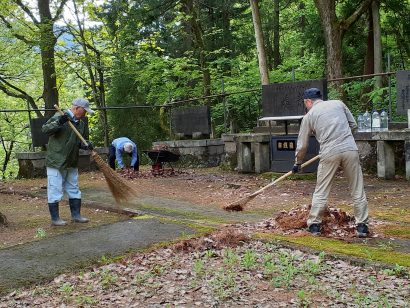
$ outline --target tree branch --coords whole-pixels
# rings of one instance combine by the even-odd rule
[[[55,15],[52,19],[53,23],[54,22],[58,19],[59,19],[60,16],[64,7],[68,0],[64,0],[62,1],[61,1],[60,5],[57,10]]]
[[[369,7],[374,0],[364,0],[357,9],[356,11],[351,14],[351,15],[340,22],[340,27],[342,31],[342,34],[348,30],[359,18]]]
[[[32,20],[36,25],[39,25],[39,22],[27,6],[20,1],[22,0],[14,0],[14,1]]]
[[[22,41],[27,44],[32,45],[34,44],[34,41],[29,40],[25,37],[17,33],[15,33],[13,27],[3,15],[0,15],[0,18],[8,29],[12,30],[12,35],[16,38]]]
[[[31,107],[38,117],[43,117],[34,100],[31,96],[24,91],[13,85],[6,80],[4,78],[0,77],[0,90],[4,92],[6,95],[24,100],[29,103]],[[13,89],[15,91],[11,91],[9,88]]]

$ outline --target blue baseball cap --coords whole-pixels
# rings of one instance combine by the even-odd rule
[[[322,98],[322,96],[321,91],[317,88],[311,88],[306,90],[305,89],[303,98],[305,99]]]

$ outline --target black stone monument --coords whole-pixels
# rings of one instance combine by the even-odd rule
[[[306,89],[315,87],[320,89],[322,91],[323,99],[327,100],[327,85],[326,80],[308,80],[304,81],[292,82],[287,83],[271,84],[262,86],[262,99],[263,117],[293,116],[305,114],[305,109],[303,103],[303,94]]]
[[[42,131],[42,126],[47,122],[49,118],[32,118],[34,119],[30,119],[30,127],[32,142],[32,146],[35,147],[39,147],[47,145],[48,141],[48,135],[44,134]],[[81,119],[84,121],[86,125],[85,136],[83,136],[87,141],[89,137],[88,124],[88,119],[89,118],[85,117]]]
[[[178,108],[172,111],[172,125],[174,134],[181,134],[185,136],[191,136],[195,133],[201,134],[205,136],[209,136],[211,132],[210,117],[210,110],[208,106],[198,106],[200,107]]]
[[[407,114],[407,110],[410,109],[410,70],[406,70],[402,71],[397,71],[396,75],[397,101],[397,113],[400,114]]]

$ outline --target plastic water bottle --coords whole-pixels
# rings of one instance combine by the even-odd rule
[[[358,114],[357,122],[358,126],[358,130],[359,132],[363,132],[365,131],[364,122],[364,118],[362,114]]]
[[[376,109],[374,110],[372,114],[372,131],[377,132],[381,131],[380,130],[381,124],[380,116]]]
[[[366,111],[363,115],[364,131],[367,132],[371,132],[371,117],[370,113],[366,110]]]
[[[380,131],[388,131],[388,113],[383,109],[380,115]]]

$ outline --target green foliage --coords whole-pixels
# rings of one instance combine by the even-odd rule
[[[89,45],[87,54],[78,42],[78,26],[70,22],[70,30],[77,35],[74,39],[64,26],[55,27],[55,35],[65,32],[58,41],[56,49],[56,76],[61,106],[67,107],[75,97],[86,97],[95,103],[89,76],[101,68],[104,73],[104,80],[97,80],[97,87],[105,86],[106,102],[108,107],[127,106],[131,109],[107,110],[110,139],[126,135],[137,143],[140,150],[149,149],[152,142],[171,138],[170,108],[158,108],[169,102],[203,96],[204,90],[204,70],[201,55],[210,74],[211,94],[237,92],[252,88],[257,91],[198,101],[178,107],[202,104],[210,104],[213,130],[216,138],[226,132],[251,132],[256,125],[256,121],[261,115],[261,88],[251,11],[248,2],[210,0],[205,2],[194,1],[194,12],[187,12],[181,2],[153,0],[139,2],[121,1],[105,1],[102,5],[87,0],[75,2],[93,25],[83,23],[84,39]],[[319,15],[313,1],[280,1],[280,66],[270,71],[270,82],[274,83],[324,78],[326,70],[325,43]],[[0,19],[0,109],[26,108],[27,101],[12,96],[1,88],[6,80],[37,100],[43,93],[41,56],[37,47],[40,37],[36,27],[13,2],[0,0],[0,15],[7,19],[14,31]],[[383,67],[387,71],[387,52],[391,60],[391,71],[408,68],[410,63],[410,22],[408,1],[393,0],[381,2],[380,17],[382,33]],[[388,109],[391,100],[391,121],[404,121],[406,116],[396,114],[395,79],[392,75],[391,82],[393,87],[390,94],[387,85],[388,78],[383,78],[383,87],[375,90],[374,79],[348,81],[343,87],[346,95],[345,102],[355,115],[368,109]],[[27,113],[2,114],[0,116],[0,137],[2,141],[0,153],[1,178],[14,178],[17,174],[17,163],[13,156],[15,152],[28,150],[30,143]],[[362,75],[367,48],[367,12],[344,34],[342,50],[344,64],[343,71],[346,76]],[[260,0],[260,11],[269,63],[273,61],[270,51],[273,47],[273,0]],[[95,145],[104,145],[104,125],[99,111],[89,119],[91,139]],[[358,0],[337,1],[337,15],[341,19],[357,9]],[[195,14],[203,44],[198,43],[198,34],[193,31],[190,14]],[[329,84],[329,98],[338,98],[339,93]],[[13,34],[23,34],[32,42],[26,43],[16,38]],[[12,155],[10,163],[5,159],[9,150]],[[86,63],[91,63],[91,71],[87,69]]]
[[[36,230],[35,237],[36,238],[43,238],[47,236],[45,235],[47,235],[45,230],[43,228],[39,228]]]
[[[65,295],[66,296],[70,295],[74,291],[74,287],[71,283],[67,282],[64,283],[60,286],[59,291]]]

